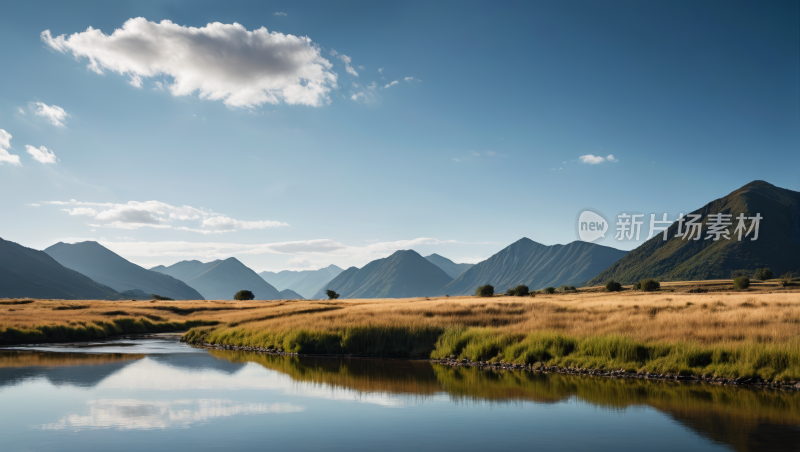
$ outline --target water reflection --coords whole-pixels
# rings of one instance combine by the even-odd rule
[[[134,353],[142,349],[129,346],[131,353],[67,353],[0,351],[0,437],[5,450],[42,448],[37,435],[63,435],[49,440],[55,450],[66,449],[64,434],[70,433],[75,450],[80,448],[83,435],[101,435],[103,431],[126,432],[192,432],[181,437],[179,445],[208,446],[207,442],[231,429],[239,429],[241,441],[261,442],[264,426],[273,426],[270,442],[294,447],[297,435],[312,424],[322,439],[342,434],[338,441],[355,441],[348,446],[367,446],[361,433],[368,430],[376,447],[389,443],[394,430],[416,429],[432,449],[455,445],[453,438],[440,433],[449,429],[486,426],[497,432],[510,428],[502,437],[507,446],[526,446],[528,429],[539,428],[537,440],[556,448],[563,446],[586,450],[616,450],[625,444],[638,449],[651,444],[652,433],[663,435],[666,441],[647,450],[668,450],[682,444],[704,450],[730,449],[739,451],[798,450],[800,445],[800,393],[630,380],[535,374],[518,371],[483,371],[472,368],[453,368],[422,361],[282,357],[245,352],[191,349],[176,342],[160,344],[158,353]],[[580,432],[596,439],[610,429],[630,437],[615,436],[604,445],[580,439]],[[316,442],[303,437],[304,445],[322,447],[330,444],[327,439]],[[474,445],[465,437],[462,446]],[[124,450],[139,450],[133,443]],[[652,429],[643,434],[635,429]],[[155,346],[145,343],[144,351]]]
[[[413,395],[425,399],[444,391],[454,402],[503,404],[523,401],[550,404],[573,399],[604,409],[624,411],[632,407],[647,406],[664,413],[694,431],[714,441],[731,446],[738,451],[783,450],[800,451],[800,393],[727,387],[708,384],[686,384],[640,380],[611,379],[511,371],[481,370],[469,367],[457,368],[424,362],[403,361],[283,357],[244,352],[214,350],[210,353],[219,359],[237,363],[253,362],[288,375],[297,381],[353,390],[364,394],[387,393]]]
[[[89,413],[84,415],[71,414],[54,423],[41,426],[42,430],[69,430],[76,431],[84,429],[111,428],[128,430],[137,429],[141,430],[175,428],[186,428],[193,424],[229,416],[272,413],[286,413],[303,411],[305,407],[282,403],[267,404],[263,403],[245,403],[219,399],[169,400],[104,399],[88,401]]]

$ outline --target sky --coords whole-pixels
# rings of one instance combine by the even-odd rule
[[[94,240],[145,268],[190,259],[205,261],[234,256],[256,271],[360,266],[400,249],[439,254],[458,262],[479,262],[523,237],[548,245],[576,241],[578,213],[588,208],[613,221],[619,213],[667,213],[672,220],[757,179],[800,192],[800,3],[778,0],[769,2],[704,1],[418,2],[212,2],[192,1],[128,2],[17,2],[4,4],[0,25],[0,237],[40,250],[55,243]],[[611,235],[595,243],[633,250],[647,236],[647,224],[639,240],[616,241]]]

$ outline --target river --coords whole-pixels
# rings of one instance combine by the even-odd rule
[[[472,368],[453,368],[425,361],[275,356],[244,352],[197,349],[178,342],[175,335],[152,338],[126,338],[99,343],[56,345],[0,350],[0,451],[37,451],[104,450],[148,452],[163,450],[294,450],[495,450],[502,449],[590,451],[800,451],[800,393],[726,387],[714,385],[541,374],[519,371],[489,371]]]

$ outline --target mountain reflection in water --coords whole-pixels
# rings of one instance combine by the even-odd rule
[[[429,450],[454,444],[452,438],[438,433],[463,426],[468,432],[482,424],[497,431],[508,423],[507,444],[525,444],[533,433],[546,449],[554,444],[585,450],[617,450],[617,444],[651,443],[655,451],[690,445],[702,450],[773,451],[800,450],[800,393],[725,387],[715,385],[583,377],[554,374],[453,368],[425,361],[272,356],[248,352],[192,349],[176,342],[162,344],[158,353],[57,353],[46,351],[0,351],[0,428],[3,450],[43,449],[42,444],[56,445],[52,450],[80,450],[84,440],[99,441],[104,430],[129,435],[126,450],[138,450],[137,441],[152,441],[150,435],[171,432],[173,443],[164,443],[164,449],[194,444],[201,448],[232,438],[225,432],[238,428],[237,440],[259,444],[263,439],[265,425],[272,427],[269,440],[276,448],[296,446],[296,436],[310,422],[326,439],[338,435],[341,447],[369,449],[385,443],[397,450],[405,449],[394,434],[413,425]],[[308,436],[301,445],[313,448],[331,444]],[[607,428],[630,437],[604,436]],[[37,439],[46,434],[55,436],[43,442]],[[374,412],[389,407],[406,409]],[[645,417],[656,424],[639,423]],[[625,417],[607,416],[625,412]],[[564,437],[566,431],[579,436]],[[111,448],[115,437],[107,437]],[[661,439],[647,437],[655,432]]]
[[[349,389],[366,394],[375,393],[405,394],[426,398],[444,391],[454,402],[471,403],[512,403],[516,402],[557,403],[573,398],[602,409],[623,410],[636,406],[648,406],[666,414],[681,424],[714,441],[726,444],[738,451],[800,451],[800,392],[725,387],[720,385],[661,382],[511,371],[482,370],[472,367],[453,367],[421,361],[354,359],[338,359],[319,357],[287,357],[235,351],[210,350],[212,356],[235,363],[253,362],[290,376],[297,381]]]

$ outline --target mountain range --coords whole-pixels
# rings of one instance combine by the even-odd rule
[[[165,274],[148,270],[130,262],[96,242],[88,241],[80,243],[68,244],[60,242],[43,251],[59,263],[119,292],[137,289],[147,294],[155,294],[178,300],[198,300],[203,298],[199,293],[184,282]]]
[[[492,284],[498,292],[522,284],[527,285],[532,291],[548,287],[558,287],[562,285],[581,285],[624,256],[626,252],[613,248],[581,241],[577,241],[564,245],[543,245],[526,238],[522,238],[484,261],[474,265],[436,293],[440,295],[467,295],[474,294],[476,288],[485,284]]]
[[[333,290],[339,294],[341,298],[403,298],[433,295],[443,286],[453,279],[443,270],[413,250],[400,250],[385,258],[374,260],[367,264],[362,268],[351,267],[340,274],[314,295],[314,299],[327,298],[325,290]]]
[[[168,267],[162,265],[151,268],[150,270],[168,275],[182,281],[199,292],[206,300],[232,300],[234,295],[241,290],[249,290],[253,292],[256,300],[272,300],[283,299],[279,291],[267,282],[252,270],[235,258],[231,258],[204,263],[196,260],[179,262]]]
[[[7,241],[0,238],[0,298],[17,298],[26,297],[50,299],[116,299],[120,296],[114,289],[96,282],[86,276],[65,267],[44,252],[25,247],[13,242]]]
[[[424,258],[440,268],[452,278],[456,278],[462,274],[465,271],[472,267],[475,264],[463,263],[456,263],[449,259],[434,253]]]
[[[330,266],[317,270],[294,271],[286,270],[277,273],[268,271],[261,272],[259,275],[278,290],[290,289],[305,298],[311,298],[330,281],[344,271],[336,265],[328,265]]]
[[[668,229],[668,240],[664,241],[661,233],[655,236],[600,273],[590,281],[589,285],[600,285],[611,279],[627,284],[646,278],[655,278],[662,281],[681,281],[731,278],[732,271],[770,267],[777,276],[788,271],[800,272],[800,192],[780,188],[763,181],[754,181],[720,199],[715,200],[690,213],[701,216],[703,224],[700,240],[693,240],[697,235],[677,237],[679,224],[674,222]],[[709,214],[729,214],[732,225],[728,227],[730,240],[723,238],[718,240],[706,239],[708,235]],[[761,216],[757,241],[751,240],[755,231],[740,241],[735,231],[738,223],[735,218],[741,213],[748,217]],[[752,219],[744,223],[750,228]]]

